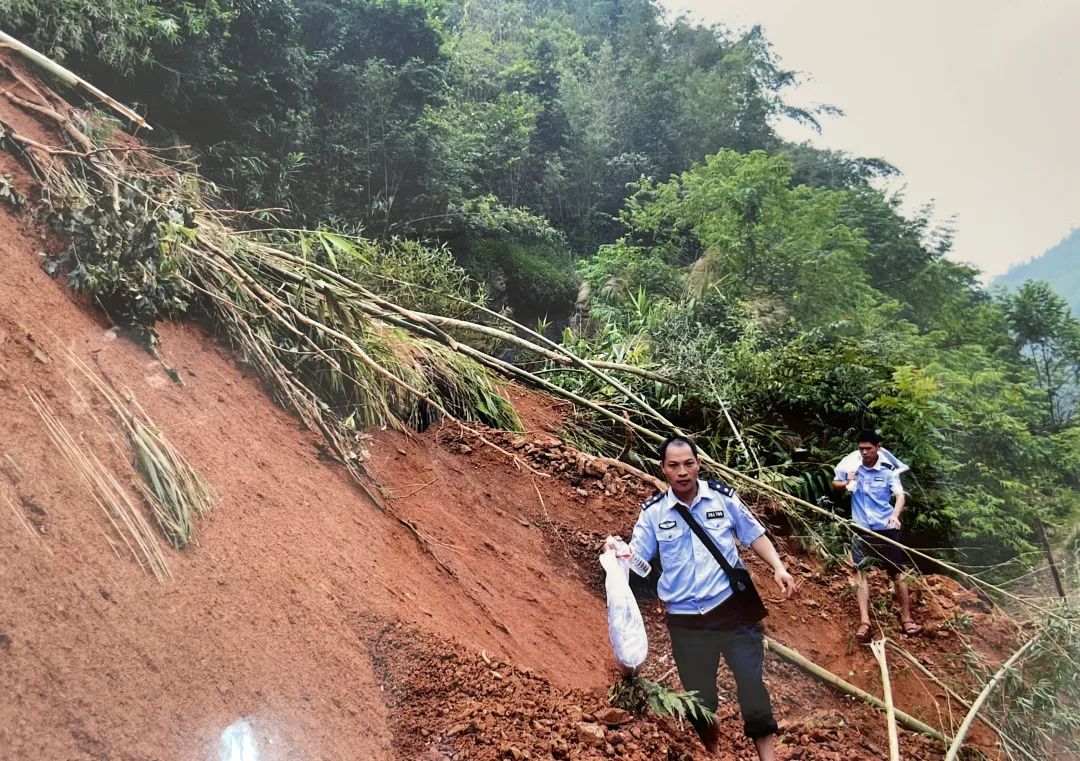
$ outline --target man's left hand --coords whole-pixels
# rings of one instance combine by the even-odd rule
[[[777,584],[780,588],[785,598],[789,598],[796,592],[796,583],[793,577],[789,574],[785,568],[780,568],[774,572],[774,578]]]

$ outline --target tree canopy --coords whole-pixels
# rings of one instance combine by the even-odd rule
[[[450,255],[482,286],[488,305],[563,331],[564,344],[581,353],[632,362],[679,379],[676,389],[642,380],[633,388],[701,438],[719,455],[812,499],[826,498],[830,464],[851,449],[854,431],[872,425],[910,465],[915,539],[985,566],[1031,556],[1033,515],[1063,524],[1079,510],[1076,466],[1079,332],[1064,303],[1042,284],[1027,284],[1011,295],[986,292],[973,269],[947,259],[952,233],[931,223],[931,209],[905,216],[900,197],[883,194],[876,181],[897,171],[884,160],[785,143],[776,132],[781,119],[816,125],[819,114],[791,107],[784,95],[797,76],[784,68],[759,28],[738,32],[667,17],[651,0],[110,0],[0,0],[4,27],[148,114],[158,141],[184,147],[232,205],[255,211],[250,224],[321,228],[393,242],[394,266],[415,272]],[[599,421],[579,420],[583,444],[615,454],[626,433]],[[565,371],[548,376],[625,408],[622,392]]]

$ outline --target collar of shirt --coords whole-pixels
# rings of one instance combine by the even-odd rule
[[[696,496],[692,502],[688,507],[692,511],[697,504],[704,500],[714,500],[717,496],[705,480],[698,479],[697,483],[698,487]],[[675,496],[670,486],[664,496],[663,507],[668,510],[674,510],[675,506],[681,501]]]
[[[884,469],[883,466],[884,458],[879,454],[875,463],[873,466],[867,466],[860,461],[860,467],[865,468],[868,470],[880,470]]]

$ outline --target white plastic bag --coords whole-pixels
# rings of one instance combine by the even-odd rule
[[[606,574],[607,614],[610,639],[616,661],[625,675],[633,675],[645,660],[648,652],[647,636],[643,620],[635,598],[629,586],[629,563],[624,559],[619,559],[613,549],[608,549],[599,557]]]

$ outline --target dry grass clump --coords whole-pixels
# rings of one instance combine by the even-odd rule
[[[158,581],[163,582],[171,576],[165,557],[157,543],[153,528],[146,519],[142,511],[86,443],[77,441],[54,413],[39,393],[27,390],[31,403],[41,418],[50,439],[64,458],[80,478],[106,516],[119,541],[142,569],[153,575]],[[119,557],[116,541],[106,533],[107,539]]]
[[[174,548],[181,550],[196,540],[196,521],[213,507],[214,493],[197,471],[168,440],[130,393],[126,394],[126,400],[109,386],[101,377],[69,351],[68,360],[91,384],[109,404],[125,432],[134,457],[135,468],[142,478],[139,489],[164,535]]]

